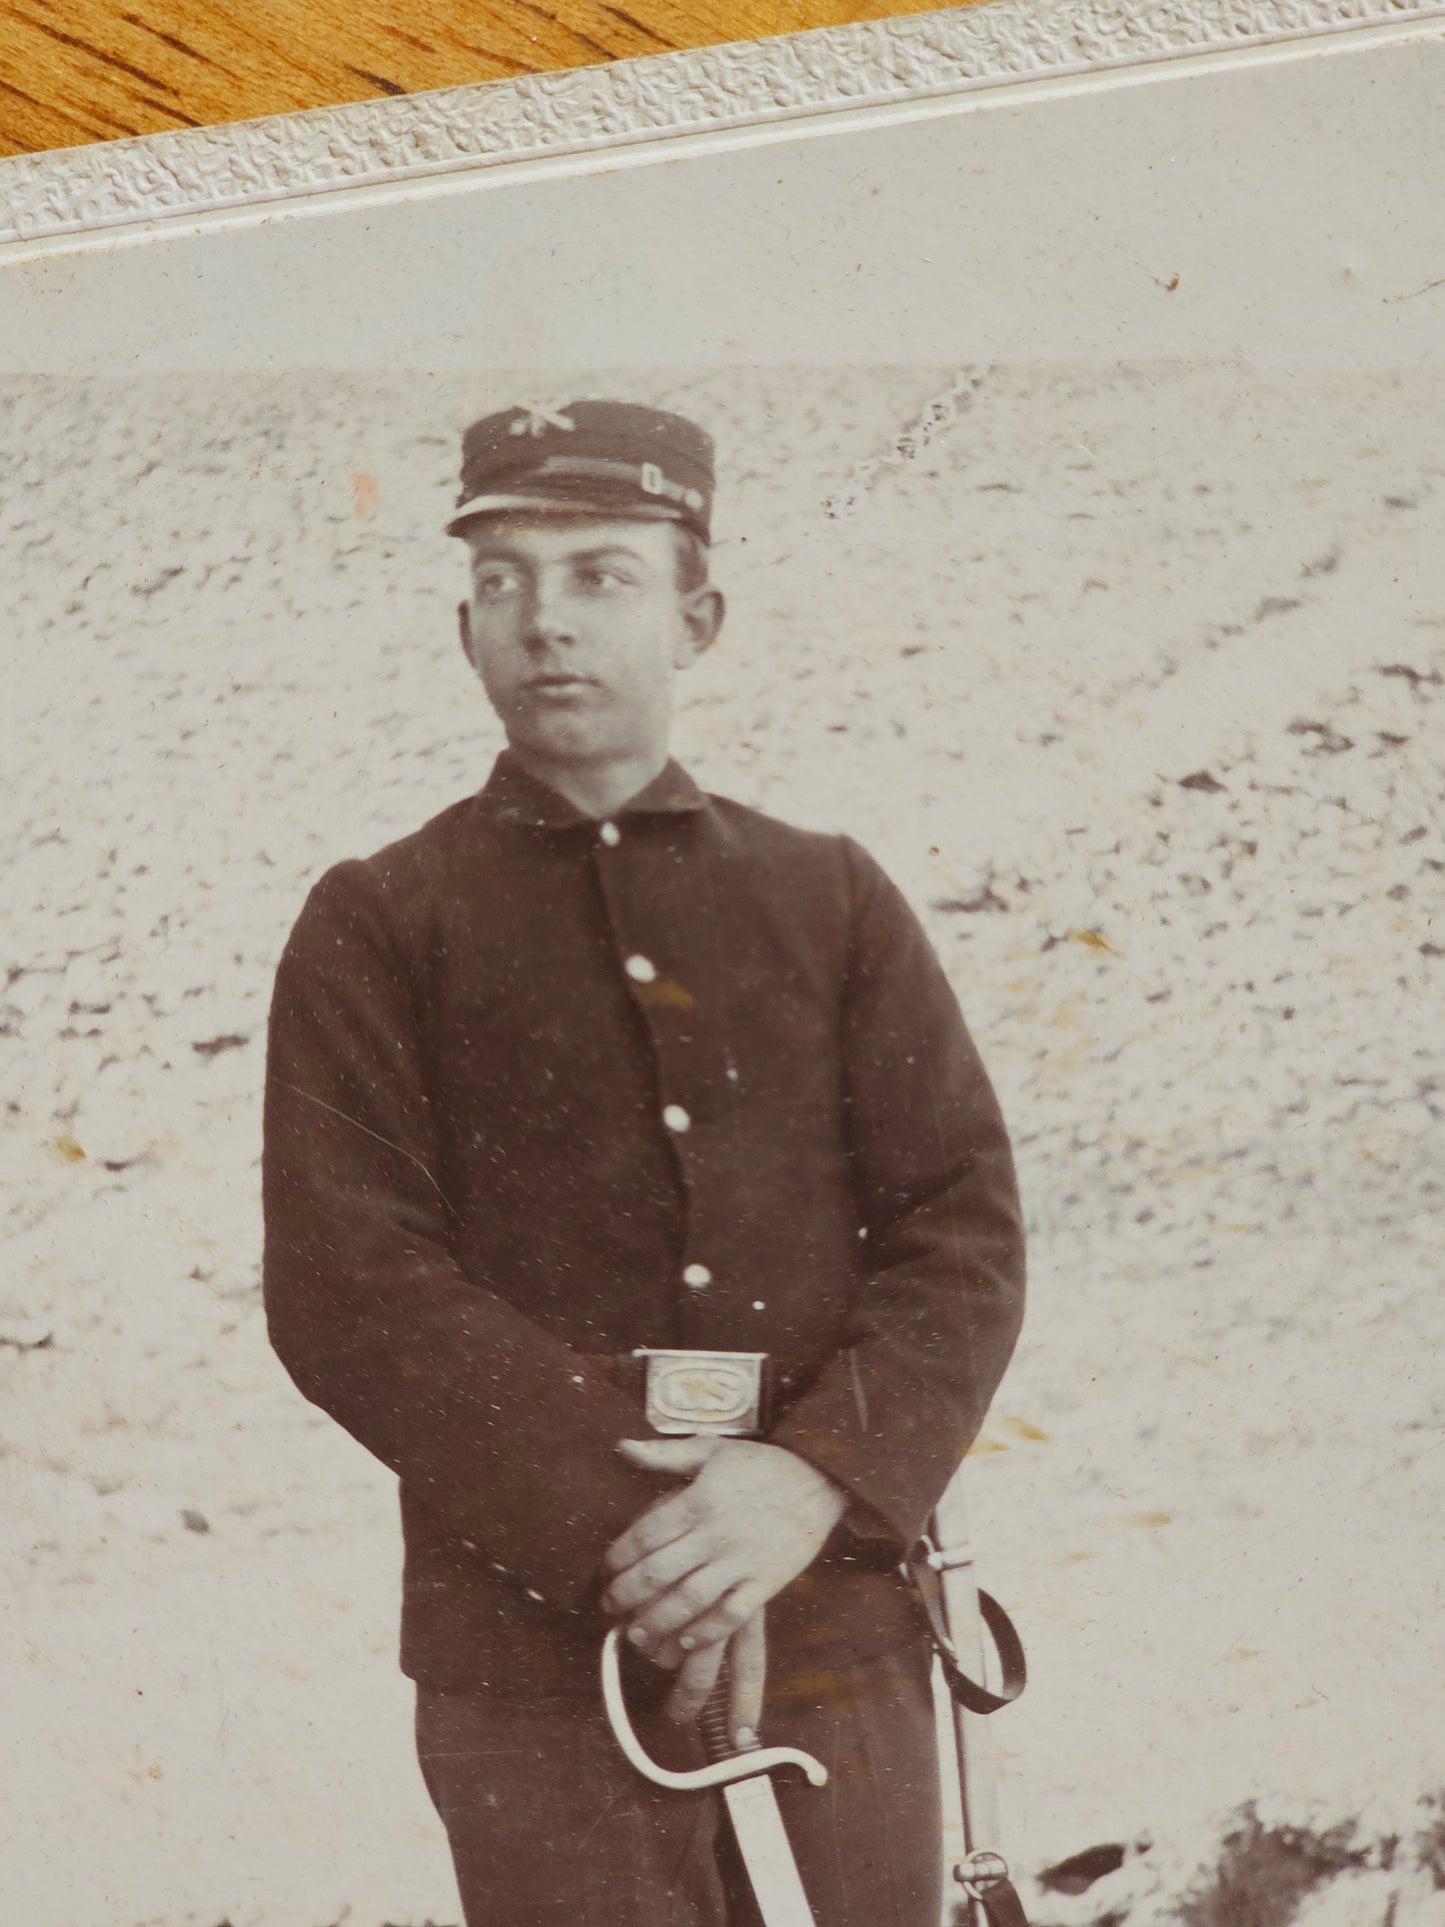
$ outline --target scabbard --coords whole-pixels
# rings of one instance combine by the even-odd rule
[[[955,1477],[930,1520],[930,1536],[909,1567],[949,1692],[964,1853],[953,1874],[965,1893],[971,1927],[1029,1927],[1023,1906],[998,1845],[1000,1837],[995,1771],[987,1719],[1019,1696],[1028,1680],[1022,1644],[1005,1610],[977,1585],[960,1479]],[[1001,1680],[997,1691],[985,1685],[985,1646],[990,1639],[999,1660]]]

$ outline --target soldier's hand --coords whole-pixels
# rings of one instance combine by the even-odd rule
[[[850,1501],[842,1490],[803,1459],[779,1447],[740,1439],[624,1440],[618,1449],[636,1466],[691,1481],[656,1501],[607,1549],[603,1564],[611,1579],[602,1602],[609,1614],[628,1620],[628,1638],[638,1650],[664,1664],[686,1662],[696,1650],[732,1638],[771,1598],[809,1566]]]
[[[752,1616],[730,1640],[713,1642],[684,1654],[665,1706],[667,1717],[681,1724],[694,1725],[710,1697],[726,1657],[729,1670],[729,1729],[739,1749],[751,1743],[762,1717],[766,1669],[764,1613]]]

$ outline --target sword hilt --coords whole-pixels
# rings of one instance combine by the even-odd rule
[[[722,1744],[726,1757],[711,1758],[705,1767],[677,1772],[662,1766],[649,1757],[632,1727],[623,1692],[619,1654],[621,1627],[615,1626],[608,1631],[601,1651],[601,1680],[604,1705],[615,1739],[628,1762],[652,1783],[670,1790],[687,1791],[725,1786],[733,1782],[786,1767],[799,1768],[812,1785],[820,1787],[828,1782],[828,1770],[810,1754],[792,1747],[756,1747],[734,1752],[724,1703],[721,1719]]]

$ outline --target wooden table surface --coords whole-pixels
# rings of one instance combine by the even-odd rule
[[[597,0],[0,0],[0,155],[24,152],[516,75],[925,10],[940,0],[628,0],[625,8]]]

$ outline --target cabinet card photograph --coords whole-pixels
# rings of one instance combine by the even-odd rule
[[[0,1696],[0,1913],[44,1927],[1437,1927],[1445,1912],[1440,1256],[1445,849],[1445,7],[990,3],[906,20],[0,164],[0,546],[5,598],[0,1482],[6,1570]]]

